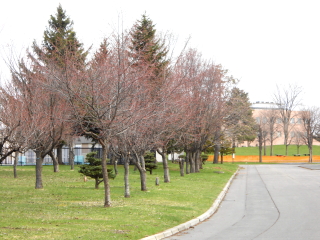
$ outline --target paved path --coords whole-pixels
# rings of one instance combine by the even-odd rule
[[[232,183],[229,190],[217,212],[209,219],[188,230],[167,238],[167,240],[205,240],[209,239],[222,240],[228,239],[228,240],[270,239],[274,240],[281,239],[299,240],[310,239],[320,239],[320,173],[319,165],[312,165],[306,164],[300,165],[269,164],[271,165],[241,165],[242,168]]]

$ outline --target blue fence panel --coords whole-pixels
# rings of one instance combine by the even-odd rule
[[[22,165],[26,165],[26,156],[19,156],[18,160],[18,164]]]

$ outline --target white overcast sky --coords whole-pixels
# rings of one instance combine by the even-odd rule
[[[86,47],[93,45],[93,49],[98,47],[103,38],[109,35],[112,29],[116,29],[120,24],[129,29],[139,19],[144,12],[152,19],[158,32],[171,32],[181,44],[191,35],[190,47],[197,48],[205,58],[213,59],[215,63],[220,64],[236,78],[240,79],[239,87],[249,93],[250,101],[271,101],[277,85],[283,87],[293,84],[303,87],[303,104],[320,106],[319,98],[320,84],[320,0],[216,0],[206,1],[200,0],[194,1],[182,0],[93,0],[89,1],[75,0],[10,0],[1,2],[0,13],[0,44],[2,59],[12,46],[15,52],[24,52],[24,48],[30,46],[35,39],[40,44],[50,16],[56,14],[56,9],[60,3],[69,16],[74,22],[74,26],[78,39],[84,43]],[[6,68],[1,64],[1,77],[6,78]]]

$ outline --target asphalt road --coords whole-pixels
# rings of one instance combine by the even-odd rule
[[[320,165],[313,165],[305,164],[301,165],[285,164],[273,164],[268,165],[242,165],[240,170],[231,185],[218,211],[210,218],[194,227],[167,238],[167,240],[229,240],[270,239],[274,240],[281,239],[299,240],[320,239]]]

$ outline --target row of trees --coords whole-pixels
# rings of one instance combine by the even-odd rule
[[[164,182],[170,182],[170,175],[166,156],[168,151],[178,147],[186,152],[186,173],[198,172],[202,165],[200,155],[206,148],[214,146],[216,157],[220,149],[221,144],[230,139],[230,143],[252,137],[254,123],[248,102],[247,94],[234,86],[235,81],[221,66],[204,59],[196,49],[185,49],[175,58],[168,58],[169,47],[164,40],[157,36],[155,26],[145,14],[130,30],[113,34],[102,42],[99,49],[87,60],[88,52],[78,40],[72,26],[72,22],[60,5],[55,16],[51,16],[48,29],[44,33],[43,43],[39,46],[35,41],[27,54],[27,58],[7,61],[13,77],[1,90],[1,107],[0,118],[2,125],[1,134],[1,161],[14,152],[30,149],[36,152],[36,189],[42,189],[42,165],[44,157],[49,154],[53,157],[56,172],[60,162],[54,158],[53,149],[72,142],[73,136],[86,136],[102,146],[101,168],[105,190],[104,207],[111,206],[110,188],[106,162],[109,151],[128,160],[124,163],[125,173],[125,197],[130,197],[129,176],[129,158],[134,163],[140,174],[142,191],[146,190],[146,170],[144,156],[147,151],[156,150],[162,157],[164,173]],[[182,173],[185,167],[181,164]]]
[[[261,159],[262,145],[264,148],[264,155],[267,155],[265,150],[268,141],[270,148],[270,156],[274,155],[273,150],[273,144],[276,139],[282,137],[285,148],[286,146],[284,155],[288,155],[288,146],[292,144],[297,145],[297,153],[299,156],[299,147],[302,145],[307,145],[309,150],[309,162],[312,162],[312,148],[314,139],[318,140],[320,131],[320,110],[316,107],[301,107],[300,100],[301,88],[294,85],[292,85],[282,89],[278,88],[276,93],[274,94],[275,104],[271,107],[263,110],[257,115],[258,131],[258,138],[260,149],[260,161]]]

